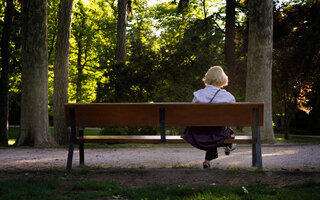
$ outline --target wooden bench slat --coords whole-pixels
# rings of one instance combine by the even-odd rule
[[[251,126],[253,119],[252,111],[255,106],[259,108],[260,110],[263,109],[263,105],[254,104],[234,103],[211,103],[213,104],[205,103],[190,103],[181,105],[175,104],[169,104],[165,106],[166,118],[166,125],[169,126]],[[261,114],[259,122],[261,126],[263,117]]]
[[[78,126],[156,126],[160,126],[159,111],[160,107],[165,109],[165,122],[167,126],[250,126],[253,120],[252,115],[252,110],[255,106],[260,110],[259,115],[259,125],[263,126],[263,109],[264,105],[261,103],[246,103],[242,102],[236,103],[186,103],[109,103],[71,104],[65,104],[66,119],[69,119],[69,108],[75,108],[76,124]],[[68,120],[66,124],[70,126],[70,122]]]
[[[135,136],[119,135],[111,135],[109,136],[91,136],[77,137],[78,144],[79,143],[107,143],[111,144],[122,143],[162,143],[160,135],[147,135],[139,136],[133,135]],[[225,140],[225,143],[236,143],[247,144],[251,144],[253,143],[252,138],[251,136],[237,136],[233,139],[229,139]],[[179,136],[166,136],[166,143],[185,143],[186,141],[182,138]]]

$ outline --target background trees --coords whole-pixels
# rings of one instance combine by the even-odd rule
[[[8,126],[9,104],[9,83],[10,61],[10,39],[12,27],[14,12],[14,7],[13,0],[6,0],[7,5],[5,11],[5,15],[3,28],[1,40],[1,65],[2,71],[1,69],[0,88],[0,140],[0,144],[8,145]]]
[[[275,121],[278,127],[284,130],[286,137],[289,137],[289,133],[294,129],[300,133],[307,132],[310,134],[317,132],[314,130],[319,130],[319,114],[318,110],[319,96],[319,76],[320,70],[319,66],[320,30],[320,16],[318,11],[320,7],[319,2],[312,4],[302,4],[290,5],[278,8],[274,14],[274,51],[273,55],[274,59],[273,63],[274,67],[273,74],[273,96],[275,101],[274,105]]]
[[[251,66],[261,66],[250,62],[257,60],[247,57],[255,55],[250,51],[248,55],[248,30],[255,27],[248,23],[248,6],[246,1],[188,0],[188,6],[183,11],[178,13],[178,3],[183,1],[167,1],[149,6],[150,1],[142,0],[133,1],[135,17],[127,19],[126,36],[125,42],[126,48],[126,62],[125,68],[118,67],[116,60],[117,44],[118,0],[98,0],[90,1],[78,0],[74,6],[70,39],[68,96],[68,102],[133,102],[164,101],[191,101],[193,91],[203,87],[202,78],[206,70],[212,65],[222,65],[226,70],[230,78],[232,89],[238,101],[245,101],[246,72],[247,58]],[[318,124],[319,114],[319,93],[317,89],[319,82],[318,58],[319,44],[319,18],[315,11],[319,3],[301,3],[287,5],[275,4],[274,17],[273,75],[272,102],[274,108],[272,113],[273,121],[277,131],[282,131],[285,127],[292,132],[292,128],[312,131],[319,130]],[[20,29],[22,22],[20,13],[21,5],[17,2],[15,6],[13,29],[10,43],[9,112],[9,118],[10,124],[19,124],[20,117],[21,81],[21,41]],[[54,71],[55,59],[62,59],[66,66],[66,57],[59,56],[58,19],[59,1],[48,1],[47,5],[48,13],[48,59],[49,72],[48,83],[49,123],[53,126],[54,113],[54,84],[63,82],[53,80],[58,77],[58,72]],[[235,16],[233,24],[234,32],[230,36],[227,28],[228,10],[225,5],[229,2],[234,2]],[[5,7],[1,5],[0,14],[0,32],[3,33]],[[297,109],[297,103],[307,109],[313,107],[308,114]],[[227,51],[227,43],[235,46],[230,55]],[[231,61],[234,55],[234,68],[229,67],[228,61]],[[248,78],[252,84],[257,77],[253,74],[254,78]],[[1,74],[6,70],[1,66]],[[56,89],[65,94],[65,90]],[[55,140],[61,136],[55,135]],[[289,115],[291,119],[285,120]]]

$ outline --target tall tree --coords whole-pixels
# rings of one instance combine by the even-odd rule
[[[92,70],[94,67],[91,62],[95,60],[94,44],[95,44],[94,37],[96,33],[94,29],[94,25],[92,20],[93,16],[91,14],[92,10],[84,5],[80,0],[75,5],[73,13],[72,26],[72,34],[74,38],[74,44],[72,47],[71,52],[74,52],[75,56],[69,60],[71,64],[76,67],[70,70],[70,82],[74,83],[76,91],[74,95],[76,102],[86,102],[88,94],[86,94],[86,83],[90,77],[88,72],[88,68]],[[70,96],[72,97],[72,93]]]
[[[43,146],[47,146],[53,144],[53,141],[49,130],[48,107],[48,58],[47,23],[47,0],[29,0],[27,1],[22,1],[22,60],[21,111],[20,134],[16,142],[18,146],[24,145]]]
[[[1,70],[0,89],[0,140],[0,144],[7,145],[8,143],[8,127],[9,105],[9,82],[10,60],[10,51],[9,47],[10,37],[12,27],[13,19],[13,15],[14,7],[13,0],[6,0],[7,4],[5,14],[4,24],[1,41],[1,64],[2,72]]]
[[[116,57],[116,62],[117,60],[118,64],[123,63],[125,62],[126,52],[126,33],[127,15],[127,5],[128,1],[126,0],[118,0],[118,14],[117,33],[117,38]]]
[[[272,59],[273,37],[273,0],[250,0],[248,4],[249,12],[249,36],[247,68],[246,95],[246,101],[251,102],[264,102],[265,105],[264,110],[264,125],[261,129],[261,139],[264,141],[275,141],[272,122],[272,89],[271,85],[272,79]]]
[[[53,105],[54,125],[54,129],[55,141],[59,144],[67,144],[68,140],[68,130],[65,122],[64,103],[68,102],[68,68],[70,45],[70,37],[72,16],[72,12],[73,0],[61,0],[59,5],[58,22],[58,30],[57,37],[55,58],[54,73],[54,84]]]
[[[226,24],[225,45],[225,64],[228,70],[228,74],[231,78],[236,76],[235,69],[235,44],[234,39],[235,41],[235,0],[226,0]],[[234,94],[235,90],[235,85],[231,79],[229,86],[229,91]]]

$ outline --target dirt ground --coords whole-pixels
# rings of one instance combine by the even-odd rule
[[[1,177],[6,178],[22,178],[59,178],[63,180],[70,181],[85,179],[116,182],[125,187],[140,187],[154,185],[182,185],[194,187],[200,187],[228,185],[245,185],[257,183],[277,188],[292,184],[297,184],[309,181],[313,181],[320,182],[320,144],[278,144],[274,145],[263,145],[262,151],[263,155],[263,164],[264,172],[256,171],[251,165],[251,146],[247,145],[238,145],[238,148],[229,156],[225,156],[221,148],[219,151],[219,158],[211,162],[212,169],[202,169],[202,164],[204,152],[187,145],[175,146],[127,147],[85,148],[85,166],[80,168],[78,151],[75,149],[73,164],[73,168],[70,172],[65,170],[68,150],[65,148],[0,148],[0,169]]]

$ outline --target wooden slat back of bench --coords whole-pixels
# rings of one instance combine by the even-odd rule
[[[218,103],[220,104],[210,103],[212,104],[206,103],[201,104],[195,103],[188,104],[184,104],[178,105],[170,104],[165,107],[166,117],[166,125],[169,126],[248,126],[252,124],[253,118],[253,108],[256,107],[259,109],[259,125],[262,126],[263,124],[263,104],[250,103]]]
[[[91,103],[89,104],[65,104],[65,110],[67,119],[69,119],[69,108],[74,108],[75,110],[76,125],[79,126],[159,126],[159,108],[155,106],[150,106],[146,104],[142,104],[108,103]],[[71,120],[67,120],[67,124],[69,125],[69,121]]]
[[[68,125],[70,126],[70,116],[69,109],[73,107],[75,111],[76,125],[79,126],[160,126],[160,119],[159,108],[165,108],[165,124],[168,126],[248,126],[252,125],[253,117],[252,112],[255,107],[259,110],[259,120],[258,125],[263,126],[263,103],[104,103],[76,104],[70,104],[65,104],[65,111]]]

